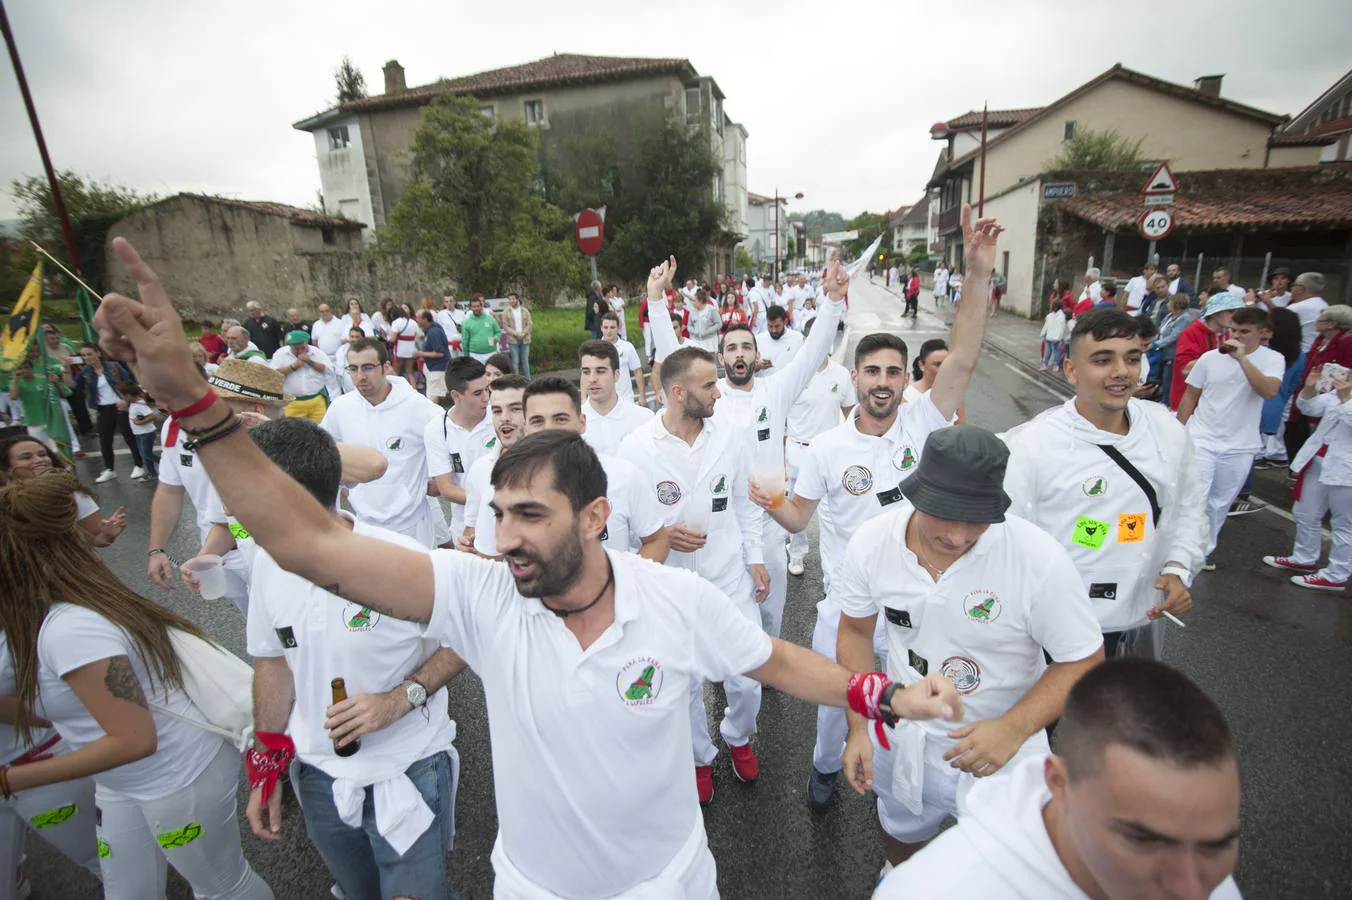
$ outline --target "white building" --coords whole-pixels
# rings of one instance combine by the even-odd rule
[[[761,271],[773,269],[777,248],[780,260],[792,252],[792,230],[784,208],[787,204],[787,198],[779,196],[778,233],[776,238],[776,198],[749,192],[747,196],[748,209],[745,248]]]

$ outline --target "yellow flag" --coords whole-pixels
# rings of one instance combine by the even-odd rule
[[[39,260],[27,284],[14,308],[5,321],[3,330],[0,334],[0,369],[11,370],[25,359],[30,342],[40,327],[42,290],[42,261]]]

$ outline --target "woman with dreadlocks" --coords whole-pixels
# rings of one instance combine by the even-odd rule
[[[52,471],[72,472],[70,466],[53,450],[30,435],[19,435],[0,439],[0,484],[10,479],[24,480]],[[126,523],[125,510],[120,507],[108,518],[103,518],[96,498],[91,490],[81,482],[77,481],[74,495],[77,504],[79,525],[93,546],[104,547],[111,545],[124,530]]]
[[[244,860],[236,814],[239,756],[223,739],[192,724],[203,717],[183,690],[182,670],[169,636],[172,627],[204,638],[192,622],[144,599],[122,584],[92,551],[78,528],[74,477],[61,471],[0,485],[0,617],[15,675],[16,723],[21,740],[31,745],[40,720],[49,721],[73,749],[57,757],[0,767],[0,795],[6,800],[37,788],[87,777],[96,785],[98,849],[106,899],[113,900],[154,900],[165,896],[167,864],[172,864],[199,897],[273,900],[273,893]]]

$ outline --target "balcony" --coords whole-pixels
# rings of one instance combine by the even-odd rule
[[[957,205],[949,209],[943,210],[938,215],[938,225],[937,229],[940,235],[959,230],[961,226],[961,215],[962,209],[961,205]]]

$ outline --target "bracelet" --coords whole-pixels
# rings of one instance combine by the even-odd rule
[[[243,426],[244,422],[243,418],[232,413],[231,419],[221,423],[222,427],[213,430],[208,433],[185,442],[184,447],[188,450],[194,452],[207,445],[225,438],[233,434]]]
[[[13,792],[9,784],[8,777],[9,766],[0,766],[0,795],[3,795],[3,799],[8,800],[13,796]]]
[[[171,416],[180,419],[190,417],[201,413],[208,409],[219,398],[213,389],[209,389],[207,393],[196,401],[183,409],[177,410],[169,410]]]
[[[161,554],[167,555],[167,551],[163,548],[153,548],[148,551],[147,556],[150,557]]]
[[[199,437],[207,435],[230,422],[235,415],[234,411],[230,410],[224,418],[204,428],[188,428],[186,425],[182,427],[183,432],[187,434],[191,437]]]

